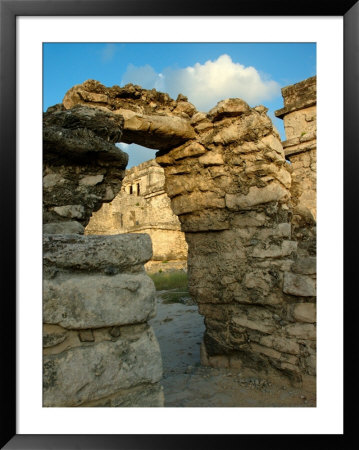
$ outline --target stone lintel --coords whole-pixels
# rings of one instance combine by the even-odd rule
[[[285,115],[289,114],[289,113],[303,109],[305,109],[316,105],[316,99],[308,99],[310,100],[305,100],[289,106],[287,106],[276,111],[275,112],[275,116],[281,119],[283,119]]]

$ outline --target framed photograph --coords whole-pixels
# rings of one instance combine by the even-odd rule
[[[355,1],[349,1],[333,6],[312,3],[290,4],[283,2],[253,4],[242,2],[217,5],[200,2],[176,1],[170,4],[161,0],[111,1],[90,0],[86,2],[48,1],[33,1],[1,0],[1,39],[0,43],[1,59],[1,87],[0,115],[1,146],[0,155],[1,179],[4,202],[2,252],[5,258],[2,272],[3,282],[3,339],[6,343],[3,348],[3,408],[5,415],[1,436],[1,445],[8,449],[25,448],[130,448],[195,448],[203,443],[207,446],[235,443],[263,443],[266,439],[289,441],[299,435],[303,442],[315,435],[342,439],[344,435],[344,365],[343,331],[344,305],[343,286],[349,291],[349,285],[355,277],[353,264],[347,264],[345,274],[343,268],[344,249],[347,259],[354,253],[356,241],[354,227],[355,220],[352,213],[356,198],[352,198],[354,172],[358,167],[355,149],[358,141],[358,80],[359,68],[357,43],[358,37],[359,7]],[[199,158],[205,152],[200,149],[205,139],[199,140],[196,149],[187,150],[183,144],[184,138],[193,141],[192,130],[184,130],[186,121],[191,122],[198,136],[206,126],[214,130],[210,136],[217,146],[228,145],[235,150],[236,140],[230,141],[230,129],[237,117],[251,117],[250,124],[255,120],[262,120],[265,128],[267,122],[263,118],[266,113],[279,130],[271,131],[275,139],[281,140],[290,166],[295,167],[295,159],[291,160],[290,155],[302,150],[301,145],[315,145],[318,137],[318,217],[317,228],[318,258],[317,263],[318,283],[317,288],[318,298],[317,309],[318,323],[316,341],[318,347],[317,362],[316,394],[313,399],[302,396],[293,388],[288,388],[289,393],[281,394],[282,403],[250,403],[238,405],[231,403],[230,394],[223,393],[223,403],[213,404],[200,403],[192,404],[183,400],[165,405],[128,403],[122,398],[119,404],[104,389],[106,402],[99,402],[91,397],[82,396],[78,403],[70,404],[66,396],[66,389],[77,393],[88,386],[86,375],[81,389],[77,387],[75,378],[71,384],[67,379],[62,400],[51,397],[51,391],[47,398],[43,390],[43,376],[51,381],[43,365],[46,358],[50,361],[50,371],[53,375],[55,371],[51,361],[57,359],[51,349],[42,354],[43,328],[43,314],[49,314],[49,339],[61,335],[60,325],[70,330],[69,339],[77,339],[84,349],[91,349],[92,342],[99,337],[104,327],[110,330],[112,338],[103,340],[117,342],[123,327],[136,322],[112,323],[111,317],[94,324],[86,317],[73,320],[64,313],[60,319],[43,310],[43,295],[47,296],[43,281],[44,272],[52,293],[56,283],[67,282],[66,261],[61,263],[60,276],[52,273],[43,263],[43,206],[50,198],[47,191],[43,189],[43,161],[46,167],[47,181],[51,191],[51,184],[62,177],[52,167],[52,155],[47,162],[43,144],[43,112],[56,103],[61,103],[66,93],[70,107],[59,106],[45,114],[45,121],[52,126],[58,126],[61,114],[77,102],[77,112],[93,102],[101,106],[98,114],[103,114],[103,118],[97,119],[107,121],[106,108],[116,111],[130,123],[122,136],[106,137],[106,145],[102,144],[101,129],[89,124],[91,139],[108,150],[115,142],[123,142],[122,150],[127,151],[131,142],[143,145],[149,140],[140,138],[138,121],[144,119],[150,122],[154,130],[160,129],[161,136],[168,136],[168,146],[165,140],[158,142],[155,131],[151,135],[153,140],[148,147],[158,149],[157,161],[166,171],[175,159],[170,164],[166,159],[169,148],[175,148],[177,152],[189,152]],[[296,307],[300,305],[313,306],[314,274],[303,261],[304,266],[291,273],[289,269],[284,269],[286,278],[280,282],[289,285],[283,291],[286,298],[294,295],[283,317],[278,317],[278,330],[294,329],[293,323],[299,316],[300,330],[292,331],[301,336],[298,341],[302,352],[313,326],[312,309]],[[285,339],[273,345],[273,339],[261,340],[256,336],[261,333],[270,336],[270,327],[265,311],[277,309],[272,305],[264,305],[259,301],[256,311],[258,323],[252,334],[246,336],[246,347],[257,350],[262,356],[277,359],[281,370],[288,370],[295,383],[293,372],[302,370],[306,377],[315,373],[311,366],[316,357],[308,347],[305,358],[298,359],[299,347],[289,351],[280,350]],[[248,185],[244,195],[245,199],[239,199],[241,193],[227,193],[225,199],[226,208],[232,211],[243,210],[250,220],[244,228],[253,227],[254,214],[248,212],[250,192],[264,192],[266,181],[272,186],[261,195],[273,196],[272,201],[285,198],[283,175],[275,174],[273,183],[272,173],[259,174],[257,167],[254,175],[245,175],[251,180],[262,177],[261,181]],[[93,198],[98,194],[94,186],[109,179],[108,189],[100,194],[105,198],[114,187],[111,174],[125,169],[121,166],[110,167],[108,152],[102,163],[104,168],[100,174],[80,169],[73,170],[81,176],[77,181],[83,191],[88,189]],[[207,332],[207,341],[201,344],[201,363],[215,368],[238,369],[234,353],[221,359],[217,341],[215,345]],[[71,216],[70,230],[74,223],[83,228],[87,226],[90,218],[82,220],[83,210],[55,207],[50,202],[46,212],[49,229],[56,229],[54,217],[60,216],[61,227],[68,226],[67,218]],[[94,88],[81,83],[87,79],[95,78],[108,87],[115,84],[106,74],[114,59],[122,56],[123,60],[118,81],[111,105],[102,93],[100,84]],[[243,275],[242,280],[246,287],[246,295],[258,293],[259,283],[262,296],[269,282],[256,265],[249,275]],[[123,191],[133,196],[132,203],[141,208],[141,195],[147,188],[138,175],[123,185]],[[303,126],[301,117],[297,116],[282,123],[282,118],[294,113],[292,97],[297,96],[300,109],[307,108],[304,116],[306,129],[299,135],[288,133],[289,127]],[[299,71],[296,78],[290,76],[290,69],[294,64],[295,54],[305,53],[307,60],[312,62],[312,66]],[[139,226],[139,216],[122,214],[116,220],[127,233],[128,228]],[[214,174],[220,165],[213,158],[223,158],[211,148],[210,163],[203,162],[204,172]],[[315,260],[316,250],[309,247],[310,237],[297,255],[305,261]],[[197,218],[187,222],[182,221],[182,226],[190,235],[187,242],[204,229],[195,225]],[[206,280],[208,287],[200,285],[202,276],[198,276],[190,289],[198,295],[207,295],[211,284]],[[276,239],[268,240],[268,245],[261,249],[260,260],[264,268],[264,252],[273,257],[278,240],[276,235]],[[347,345],[351,343],[351,323],[355,315],[351,305],[346,305],[348,337]],[[201,313],[207,318],[206,326],[217,330],[221,319],[213,319],[204,307]],[[106,262],[103,275],[107,280],[117,275],[116,263],[110,265]],[[215,214],[208,219],[213,232],[219,230],[216,220],[223,224],[227,218]],[[86,59],[79,63],[81,53],[85,53],[91,47],[90,57],[96,54],[97,62],[86,65]],[[174,100],[161,99],[149,94],[154,86],[160,92],[169,93]],[[243,387],[257,392],[262,381],[259,376]],[[144,152],[142,157],[132,161],[127,167],[133,167],[149,159],[145,150],[137,150]],[[176,214],[185,214],[187,218],[193,210],[186,210],[178,200],[175,209]],[[214,210],[222,201],[222,197],[205,199]],[[240,339],[238,330],[248,325],[248,316],[246,322],[239,320],[233,339]],[[140,382],[133,380],[134,391],[129,383],[130,398],[134,399]],[[346,205],[345,230],[352,238],[343,245],[344,229],[343,214]],[[285,226],[276,219],[275,224],[265,224],[285,233]],[[97,234],[97,223],[91,222],[86,235]],[[139,107],[133,106],[133,112],[127,110],[140,98],[149,105]],[[353,419],[346,418],[345,425],[346,434],[352,431]],[[355,372],[351,366],[353,358],[347,358],[346,374]],[[313,87],[317,83],[318,104],[311,98]],[[71,133],[71,125],[61,125],[61,133]],[[276,53],[282,55],[280,63],[274,64],[276,49],[283,48]],[[132,278],[128,277],[126,288],[130,292],[134,285]],[[157,123],[150,109],[158,112],[162,119]],[[194,368],[190,364],[186,369],[188,375],[194,377]],[[256,235],[248,240],[248,245],[256,247]],[[90,298],[94,290],[86,280],[88,292],[86,296]],[[282,176],[280,190],[274,188],[277,178]],[[247,308],[239,301],[239,309],[245,316]],[[163,297],[165,304],[177,303],[171,298]],[[284,399],[285,395],[297,397],[292,403]],[[217,245],[229,246],[229,242],[218,239]],[[183,96],[179,87],[191,85]],[[168,120],[175,116],[173,123],[163,125],[164,117]],[[310,186],[306,186],[307,192],[302,198],[310,199]],[[163,59],[162,66],[151,63],[151,54],[153,61]],[[285,208],[277,214],[284,223]],[[69,250],[67,258],[76,258],[75,251]],[[303,213],[299,201],[296,210],[299,217]],[[318,131],[310,129],[317,117]],[[231,76],[221,77],[223,66]],[[102,376],[101,356],[97,367],[101,374],[94,377]],[[145,362],[148,366],[153,365],[156,355],[152,355],[152,360]],[[197,111],[209,111],[207,118],[199,117],[202,113]],[[51,231],[51,233],[68,234],[74,231]],[[152,177],[153,183],[158,182],[155,168]],[[84,266],[84,277],[93,269]],[[184,306],[189,299],[186,295],[180,299]],[[256,145],[264,139],[264,135],[255,138]],[[244,163],[242,155],[240,164],[253,164],[250,158]],[[137,247],[133,247],[131,257],[136,258]],[[83,374],[91,365],[84,361]],[[221,102],[215,107],[216,103],[229,97],[232,102]],[[168,263],[166,255],[162,260],[162,268]],[[197,197],[193,200],[196,205],[204,199]],[[302,101],[300,96],[304,91],[309,93]],[[258,64],[245,61],[253,61],[256,51]],[[178,196],[174,183],[172,197]],[[195,240],[198,249],[203,244],[200,240]],[[161,324],[172,320],[163,316]],[[158,394],[151,391],[149,398],[155,398]],[[258,103],[269,107],[269,112],[264,110]],[[246,146],[249,139],[245,138],[240,144]],[[46,251],[54,252],[51,242]],[[222,282],[231,283],[230,274],[226,274],[228,280]],[[56,152],[56,146],[63,143],[53,145],[51,152]],[[181,237],[174,238],[178,247]],[[285,247],[294,241],[286,239]],[[276,276],[266,271],[265,276],[272,277]],[[149,53],[147,58],[140,58],[145,52]],[[101,80],[98,64],[102,64]],[[132,126],[136,137],[128,131]],[[195,113],[200,126],[196,128]],[[74,167],[78,160],[72,155]],[[80,355],[74,355],[74,360],[79,361]],[[210,53],[209,49],[216,47],[216,52]],[[81,82],[71,82],[85,76]],[[49,89],[52,77],[54,89]],[[54,120],[51,116],[54,110],[57,115]],[[261,384],[260,388],[264,393],[266,386]],[[266,60],[266,64],[259,64],[260,59]],[[51,280],[57,276],[57,281],[53,285]],[[121,99],[132,98],[123,104]],[[247,231],[237,234],[242,238]],[[74,199],[66,201],[73,206]],[[141,241],[142,252],[146,243]],[[93,329],[99,330],[94,338]],[[289,258],[293,249],[285,254]],[[139,334],[143,332],[136,328],[135,333]],[[102,157],[98,152],[96,162]],[[246,52],[253,57],[246,59]],[[93,295],[93,302],[100,302]],[[128,342],[135,342],[132,335]],[[298,218],[298,230],[302,226]],[[70,47],[78,49],[71,53]],[[233,50],[240,45],[242,50]],[[193,350],[188,347],[188,356]],[[223,128],[228,126],[228,130],[224,133]],[[208,56],[203,56],[207,48]],[[192,51],[192,59],[187,58]],[[211,120],[210,126],[204,122]],[[261,219],[257,213],[255,220]],[[231,372],[226,387],[230,383]],[[187,56],[180,59],[179,54]],[[76,84],[74,90],[67,93]],[[270,102],[276,96],[277,101]],[[140,227],[132,231],[141,231]],[[251,343],[252,338],[259,339]],[[283,97],[279,94],[281,87]],[[177,332],[174,326],[172,333]],[[91,357],[98,358],[94,353]],[[192,308],[189,302],[187,308]],[[130,408],[120,406],[134,406]],[[112,408],[106,406],[119,406]]]

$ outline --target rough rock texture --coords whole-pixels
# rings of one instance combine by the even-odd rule
[[[103,202],[108,202],[112,200],[120,189],[128,159],[128,155],[114,145],[121,139],[123,123],[123,118],[104,111],[79,105],[70,110],[65,110],[62,105],[56,105],[44,113],[43,126],[43,212],[44,232],[49,233],[81,233],[88,222],[93,211],[99,209]]]
[[[150,160],[128,170],[122,183],[121,191],[111,203],[103,205],[101,209],[93,214],[84,234],[92,234],[141,233],[146,233],[151,237],[153,249],[153,255],[151,259],[145,266],[147,271],[182,269],[187,268],[187,244],[178,217],[172,212],[170,200],[164,189],[165,178],[163,169],[154,160]]]
[[[165,94],[143,90],[136,86],[106,88],[97,82],[89,81],[70,90],[64,98],[64,108],[72,108],[78,104],[124,116],[122,141],[160,148],[156,156],[157,163],[165,169],[165,187],[174,213],[178,216],[188,244],[188,270],[190,291],[205,318],[206,329],[202,349],[202,362],[217,367],[250,367],[258,371],[276,369],[289,375],[292,380],[300,381],[303,375],[315,375],[316,335],[315,312],[315,219],[301,212],[302,198],[292,181],[292,177],[300,183],[294,164],[288,164],[279,136],[267,114],[264,106],[251,107],[239,99],[228,99],[218,103],[208,114],[195,111],[194,107],[181,97],[174,101]],[[307,84],[310,94],[305,101],[305,82],[299,88],[288,89],[288,114],[296,113],[292,100],[298,94],[298,108],[313,107],[315,100],[313,84]],[[62,214],[79,215],[79,207],[61,210]]]
[[[75,86],[67,92],[63,100],[63,104],[67,110],[78,104],[85,104],[92,107],[110,110],[124,118],[124,124],[122,142],[133,143],[156,149],[170,149],[196,136],[188,120],[196,111],[195,107],[184,96],[179,95],[176,101],[172,100],[168,94],[158,92],[154,90],[144,90],[140,86],[129,84],[123,87],[115,86],[108,88],[94,80],[88,80],[80,85]]]
[[[110,202],[120,189],[128,158],[115,144],[121,139],[124,119],[107,111],[80,105],[67,111],[61,104],[49,109],[44,115],[43,138],[44,161],[43,196],[44,223],[43,252],[44,271],[43,292],[44,351],[43,366],[43,406],[163,406],[164,398],[159,382],[162,376],[162,363],[158,342],[147,322],[155,313],[155,290],[152,280],[145,274],[144,265],[152,256],[152,245],[149,236],[143,234],[114,236],[81,236],[93,211],[99,209],[103,202]]]
[[[44,349],[43,406],[94,406],[91,402],[98,402],[97,406],[163,406],[163,394],[159,384],[162,374],[162,363],[158,343],[151,328],[146,322],[155,315],[155,288],[153,282],[144,272],[143,263],[151,257],[151,243],[148,235],[133,235],[99,236],[63,235],[44,235],[44,272],[43,295]]]

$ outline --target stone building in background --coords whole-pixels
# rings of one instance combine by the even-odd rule
[[[153,255],[151,259],[145,266],[146,270],[151,272],[178,269],[187,269],[187,245],[184,234],[180,228],[180,221],[171,208],[170,200],[164,189],[165,180],[164,171],[154,160],[150,160],[128,170],[122,183],[121,191],[111,203],[103,204],[102,208],[93,214],[84,234],[111,235],[122,233],[147,233],[151,238],[153,249]]]
[[[290,160],[293,170],[291,192],[294,216],[298,216],[297,220],[301,218],[306,217],[309,222],[316,220],[316,149],[317,145],[316,138],[317,129],[316,122],[316,75],[293,85],[282,88],[282,94],[284,101],[284,107],[276,111],[275,115],[279,118],[283,119],[286,135],[286,140],[282,143],[286,158]]]

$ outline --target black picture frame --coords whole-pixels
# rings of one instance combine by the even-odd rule
[[[344,233],[347,237],[344,242],[344,282],[347,301],[344,312],[345,322],[345,412],[349,409],[354,397],[350,391],[351,381],[356,374],[356,353],[351,354],[349,346],[354,340],[356,298],[352,283],[357,278],[355,260],[358,236],[355,217],[357,203],[354,188],[359,166],[359,152],[357,148],[359,139],[359,4],[354,0],[344,0],[335,3],[331,2],[304,0],[300,2],[290,2],[281,0],[231,1],[153,0],[0,0],[0,173],[0,189],[3,205],[1,251],[3,265],[1,273],[2,285],[1,315],[3,319],[0,329],[2,338],[1,355],[1,385],[3,418],[1,425],[1,448],[12,449],[150,449],[219,448],[230,445],[268,445],[269,437],[279,449],[289,443],[312,448],[322,436],[316,435],[164,435],[16,435],[16,428],[16,212],[16,16],[343,16],[344,22]],[[345,414],[344,435],[328,435],[338,448],[345,448],[356,423],[356,414]]]

